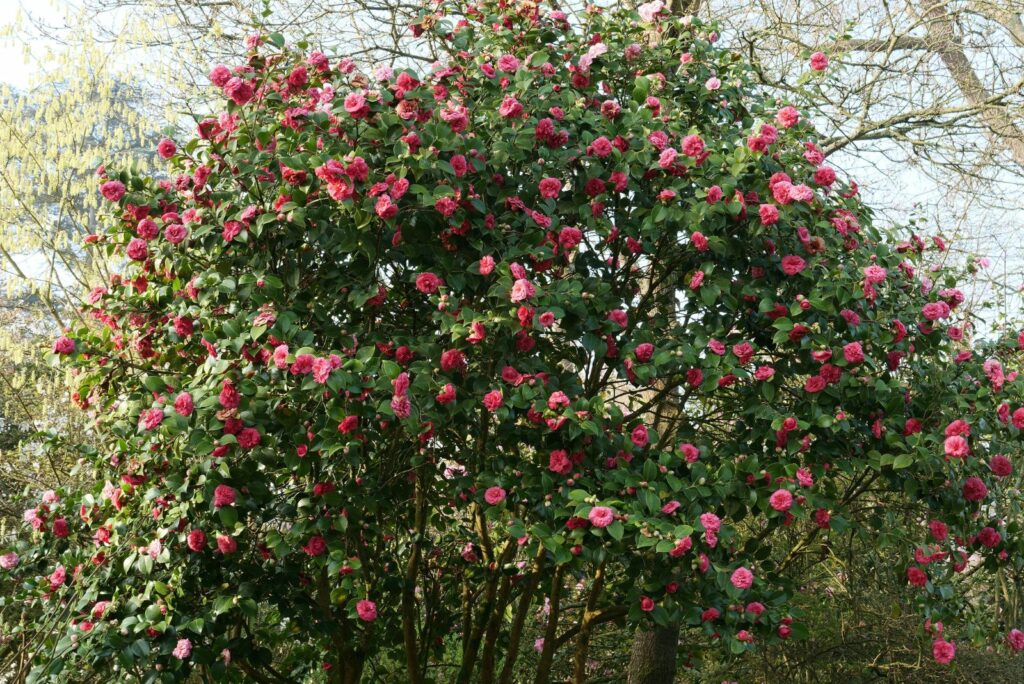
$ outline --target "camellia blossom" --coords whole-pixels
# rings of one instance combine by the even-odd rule
[[[819,51],[812,54],[809,61],[812,70],[819,72],[825,71],[829,64],[829,59],[824,53]]]
[[[966,501],[977,502],[982,500],[988,495],[988,488],[980,478],[972,476],[965,481],[962,487],[962,492]]]
[[[6,570],[10,570],[18,566],[20,559],[17,553],[13,552],[8,552],[0,556],[0,569]]]
[[[609,526],[614,521],[614,512],[612,508],[601,506],[594,506],[588,514],[588,519],[594,527],[601,528]]]
[[[642,20],[649,23],[653,22],[658,14],[664,7],[664,2],[661,0],[656,0],[654,1],[644,3],[637,7],[637,11]]]
[[[770,497],[769,502],[772,508],[777,511],[784,512],[789,510],[793,503],[793,497],[792,493],[785,489],[778,489]]]
[[[753,573],[745,567],[740,566],[730,575],[730,582],[737,588],[743,590],[749,589],[752,586],[754,578]]]
[[[932,655],[935,661],[940,664],[949,664],[955,658],[956,652],[955,644],[940,638],[933,641]]]
[[[367,599],[364,599],[357,602],[356,609],[359,619],[365,622],[371,622],[377,619],[377,607],[375,602]]]
[[[235,503],[237,495],[237,491],[233,488],[227,485],[221,484],[215,488],[213,504],[215,508],[220,508],[233,505]]]
[[[172,655],[179,660],[185,660],[189,658],[192,650],[192,645],[189,639],[184,638],[177,641],[176,645],[172,652]]]
[[[487,503],[491,505],[496,505],[502,502],[506,497],[506,493],[504,489],[499,486],[492,486],[485,491],[484,498]]]
[[[794,255],[787,255],[782,258],[781,263],[782,270],[786,275],[793,276],[798,274],[804,270],[806,266],[805,260],[801,257]],[[770,205],[761,205],[764,206],[772,206]]]

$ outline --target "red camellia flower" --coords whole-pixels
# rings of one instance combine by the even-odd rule
[[[192,529],[187,536],[187,545],[190,550],[194,552],[200,552],[205,550],[207,538],[205,533],[199,529]]]
[[[237,493],[235,489],[229,486],[221,484],[216,487],[214,493],[213,505],[216,508],[233,505],[236,501]]]
[[[962,487],[963,496],[968,501],[975,502],[983,500],[988,495],[988,489],[982,480],[976,476],[972,476],[965,481]]]

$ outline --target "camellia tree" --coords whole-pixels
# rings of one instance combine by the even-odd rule
[[[75,373],[74,400],[94,418],[101,447],[80,462],[96,479],[90,491],[48,491],[31,502],[22,536],[0,555],[4,648],[26,648],[34,681],[460,682],[586,681],[595,631],[616,630],[656,655],[657,634],[685,628],[681,649],[700,643],[736,656],[813,630],[790,603],[799,590],[775,546],[792,530],[823,536],[848,531],[870,491],[915,504],[920,517],[875,516],[906,544],[905,564],[888,569],[915,587],[922,612],[922,636],[939,662],[953,662],[958,641],[993,642],[1000,651],[1024,648],[1017,625],[978,620],[972,603],[954,591],[958,573],[1022,565],[1018,498],[1005,484],[1024,424],[1024,381],[1017,376],[1020,340],[1006,332],[980,344],[952,270],[941,265],[942,241],[891,235],[875,227],[852,182],[841,180],[819,152],[806,111],[758,95],[741,56],[716,48],[713,27],[665,16],[661,3],[586,15],[582,26],[534,2],[437,2],[413,29],[445,41],[449,57],[427,74],[379,69],[370,76],[273,34],[250,37],[244,65],[213,68],[210,80],[226,94],[226,110],[199,123],[197,139],[158,147],[171,168],[166,178],[101,168],[98,186],[111,211],[104,230],[87,241],[125,267],[86,297],[87,320],[54,343],[54,356]],[[828,68],[820,53],[809,61],[812,72]]]

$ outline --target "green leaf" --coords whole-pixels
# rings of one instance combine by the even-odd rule
[[[906,468],[913,464],[913,457],[909,454],[899,454],[895,459],[892,464],[894,469],[901,469]]]

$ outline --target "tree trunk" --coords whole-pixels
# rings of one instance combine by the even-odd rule
[[[631,655],[627,673],[627,684],[673,684],[675,676],[679,629],[678,624],[668,627],[657,627],[649,631],[639,629],[635,632],[631,650]]]

